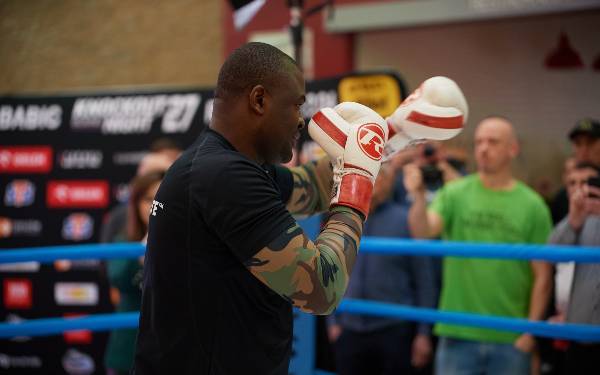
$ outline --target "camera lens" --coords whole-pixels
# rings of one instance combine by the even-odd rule
[[[430,157],[435,155],[436,151],[436,150],[433,146],[428,144],[428,145],[425,146],[424,151],[424,156],[426,157]]]

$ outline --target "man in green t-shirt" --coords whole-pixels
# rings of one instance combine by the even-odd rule
[[[440,236],[445,240],[490,243],[545,243],[551,230],[550,214],[541,197],[512,175],[511,162],[517,156],[519,148],[512,124],[506,118],[488,117],[479,124],[475,132],[475,156],[478,172],[448,184],[439,191],[431,204],[427,209],[421,172],[414,165],[405,168],[405,183],[407,191],[415,198],[409,214],[410,233],[416,238],[432,238]],[[443,280],[439,309],[538,320],[543,318],[551,291],[551,265],[546,262],[447,257],[443,261]],[[435,365],[437,374],[471,373],[484,374],[529,374],[530,355],[536,345],[532,335],[446,324],[436,324],[435,333],[440,337]]]

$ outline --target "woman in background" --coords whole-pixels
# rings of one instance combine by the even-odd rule
[[[140,241],[145,244],[148,227],[149,216],[154,197],[164,176],[164,171],[155,171],[134,177],[130,184],[130,195],[127,216],[127,237],[119,240],[123,241]],[[116,312],[124,312],[139,311],[141,302],[141,291],[143,256],[138,259],[115,259],[108,262],[108,278],[111,286],[110,295]],[[105,364],[108,375],[115,375],[128,374],[134,358],[135,344],[137,329],[112,330],[108,343],[105,355]]]

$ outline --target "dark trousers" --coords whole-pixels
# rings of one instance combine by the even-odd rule
[[[588,344],[584,344],[575,342],[571,342],[567,350],[565,360],[565,374],[598,374],[600,370],[600,343]]]
[[[409,374],[411,370],[411,349],[414,332],[413,326],[407,324],[388,327],[374,332],[362,333],[344,330],[334,345],[337,371],[338,375],[386,375]]]

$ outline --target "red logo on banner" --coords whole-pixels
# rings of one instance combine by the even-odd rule
[[[32,284],[30,279],[5,279],[3,284],[4,304],[5,308],[14,309],[28,309],[32,307]]]
[[[92,341],[92,332],[89,330],[73,330],[71,331],[66,331],[62,334],[64,339],[67,344],[90,344]],[[63,315],[66,318],[73,318],[87,316],[84,314],[68,313]]]
[[[52,148],[48,146],[16,146],[14,147],[0,147],[0,173],[48,173],[52,168]]]
[[[103,180],[83,181],[49,181],[47,187],[46,201],[49,208],[68,208],[72,207],[83,208],[103,208],[107,206],[109,202],[109,186],[107,182]]]
[[[381,160],[385,142],[385,133],[381,126],[375,123],[368,123],[360,126],[357,133],[358,143],[363,152],[369,157],[374,160]]]

